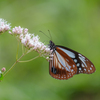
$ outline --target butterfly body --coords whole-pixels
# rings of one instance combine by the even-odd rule
[[[50,42],[50,48],[52,51],[52,56],[53,54],[52,58],[53,59],[49,61],[49,72],[52,77],[58,79],[62,80],[71,78],[72,76],[73,78],[73,75],[81,73],[91,74],[91,73],[95,72],[95,68],[91,61],[87,58],[81,54],[77,52],[66,47],[61,46],[57,45],[55,45],[51,40]]]

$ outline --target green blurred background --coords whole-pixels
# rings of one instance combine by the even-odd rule
[[[75,75],[74,77],[67,80],[63,80],[63,81],[52,78],[49,74],[49,63],[43,58],[39,58],[34,60],[34,61],[26,63],[19,63],[6,75],[4,79],[0,84],[0,100],[100,100],[100,45],[100,0],[0,0],[0,18],[4,18],[5,19],[10,23],[12,27],[17,26],[21,26],[29,29],[29,32],[40,36],[42,42],[46,42],[46,44],[48,44],[50,39],[49,40],[46,36],[39,32],[40,30],[42,31],[49,36],[48,30],[50,30],[51,36],[52,34],[52,39],[55,44],[62,45],[68,47],[81,53],[90,59],[94,64],[96,68],[96,72],[90,75],[84,74]],[[17,49],[17,43],[16,39],[6,32],[5,34],[0,35],[0,68],[4,67],[8,70],[13,63],[15,62],[15,58]],[[34,57],[39,54],[33,52],[23,58],[24,59],[29,59]]]

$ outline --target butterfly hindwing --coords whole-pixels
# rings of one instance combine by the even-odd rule
[[[50,60],[49,63],[49,72],[51,76],[57,79],[63,80],[61,79],[67,79],[71,77],[75,74],[76,74],[77,70],[77,67],[73,60],[64,52],[60,49],[57,47],[56,46],[56,50],[53,54],[53,60]]]

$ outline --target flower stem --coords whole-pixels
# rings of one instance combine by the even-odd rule
[[[37,56],[29,60],[23,61],[17,61],[20,62],[28,62],[33,60],[41,56]]]
[[[4,75],[5,76],[16,64],[17,63],[18,63],[20,59],[24,56],[24,54],[17,60],[16,61],[10,68]]]
[[[18,57],[18,53],[19,47],[19,41],[17,47],[16,59],[17,61]]]

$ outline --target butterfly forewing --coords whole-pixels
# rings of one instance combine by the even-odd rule
[[[87,58],[81,54],[77,52],[66,47],[61,46],[57,46],[57,47],[67,54],[75,63],[77,67],[77,73],[75,74],[83,73],[90,74],[94,72],[95,72],[95,68],[92,62]]]
[[[82,73],[90,74],[94,72],[95,72],[95,68],[92,62],[87,58],[81,54],[78,54],[78,59],[77,59],[79,63],[75,64],[80,66],[77,66],[78,69],[77,74]]]
[[[57,79],[62,79],[60,80],[64,79],[67,79],[71,77],[75,74],[77,73],[77,67],[75,63],[65,52],[60,49],[58,48],[60,47],[56,47],[56,50],[53,54],[53,60],[50,60],[49,63],[49,72],[51,76]]]

